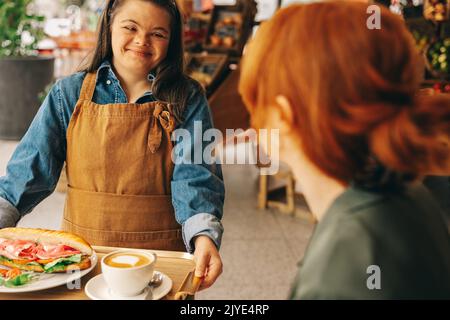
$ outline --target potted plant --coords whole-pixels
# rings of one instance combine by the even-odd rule
[[[0,0],[0,139],[11,140],[19,140],[27,130],[39,107],[38,96],[53,79],[54,69],[54,57],[38,56],[37,44],[44,36],[43,29],[44,17],[30,12],[33,0]]]

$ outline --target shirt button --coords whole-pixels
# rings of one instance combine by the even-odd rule
[[[108,85],[112,84],[111,83],[111,80],[107,80],[106,83]]]

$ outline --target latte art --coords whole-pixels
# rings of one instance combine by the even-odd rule
[[[131,268],[141,266],[149,263],[150,261],[148,257],[139,254],[131,253],[118,253],[118,254],[111,255],[111,256],[104,260],[106,264],[112,267],[123,268]]]

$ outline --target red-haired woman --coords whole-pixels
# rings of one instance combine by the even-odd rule
[[[273,19],[261,26],[244,59],[240,87],[240,91],[251,113],[253,127],[280,129],[280,158],[290,164],[318,223],[306,252],[290,298],[364,298],[450,298],[450,243],[448,231],[440,210],[419,180],[427,174],[445,175],[449,174],[450,98],[442,96],[427,97],[417,96],[422,76],[421,58],[403,21],[386,9],[381,8],[381,29],[367,29],[367,4],[352,2],[326,2],[291,6],[278,12]]]

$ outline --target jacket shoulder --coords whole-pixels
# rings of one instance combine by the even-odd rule
[[[57,87],[61,93],[61,95],[66,97],[73,98],[78,98],[81,90],[82,84],[86,75],[86,72],[78,72],[71,75],[58,79],[57,84],[56,82]]]
[[[448,235],[434,212],[433,201],[422,188],[414,188],[404,193],[388,195],[377,199],[364,206],[354,207],[338,219],[333,220],[313,236],[307,251],[297,279],[297,286],[294,290],[293,298],[384,298],[415,297],[425,296],[430,288],[438,292],[445,292],[449,288],[440,284],[439,279],[427,278],[429,283],[425,284],[416,277],[422,272],[429,274],[442,274],[450,266],[449,253],[450,249]],[[374,271],[371,267],[378,267],[383,279],[383,290],[368,290],[367,282]],[[330,212],[336,214],[341,214],[337,212]],[[409,279],[408,275],[415,280]]]

